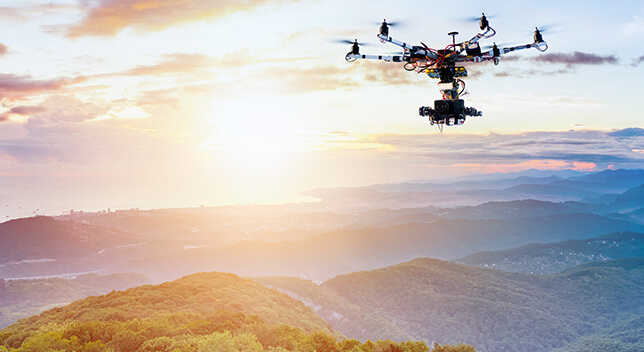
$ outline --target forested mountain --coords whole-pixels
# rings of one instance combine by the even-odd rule
[[[87,274],[71,279],[63,279],[57,278],[34,280],[17,280],[5,281],[0,278],[0,329],[14,323],[19,319],[26,318],[56,306],[64,305],[76,300],[93,295],[103,294],[115,290],[121,290],[140,285],[149,284],[149,280],[142,275],[134,274],[119,274],[107,275]]]
[[[475,346],[478,351],[550,351],[644,313],[644,257],[586,264],[555,275],[540,276],[477,268],[431,259],[419,259],[378,270],[340,275],[316,287],[294,280],[264,278],[259,281],[281,289],[305,300],[349,337],[368,339],[373,331],[378,331],[379,335],[395,339],[411,336],[415,339],[445,343],[465,341]],[[330,320],[327,313],[334,313],[334,317]]]
[[[613,324],[609,328],[603,329],[599,332],[588,336],[583,337],[576,341],[552,352],[603,352],[607,351],[614,352],[635,352],[644,351],[644,315],[639,315],[633,318]]]
[[[156,286],[143,286],[122,291],[114,291],[106,295],[86,298],[21,321],[0,331],[0,350],[19,351],[141,351],[175,352],[180,351],[301,351],[305,352],[324,351],[342,352],[375,351],[425,352],[429,350],[424,342],[411,342],[399,343],[388,340],[360,342],[356,340],[346,340],[328,324],[302,303],[274,290],[232,274],[201,273]],[[436,351],[455,352],[474,352],[472,346],[446,347],[437,346]]]
[[[95,253],[105,248],[135,243],[131,235],[113,229],[94,226],[68,221],[57,221],[49,217],[39,216],[37,217],[13,220],[0,224],[0,264],[16,263],[27,260],[57,260],[82,257]]]
[[[453,208],[448,208],[439,210],[433,213],[441,217],[456,219],[469,219],[478,220],[492,219],[507,220],[534,217],[579,213],[579,209],[575,207],[565,205],[561,203],[557,203],[528,199],[530,200],[520,200],[504,202],[488,202],[475,206],[468,206]]]
[[[617,232],[585,240],[570,240],[556,243],[538,244],[532,244],[507,250],[490,252],[479,252],[453,261],[455,262],[475,266],[514,272],[541,274],[555,273],[584,263],[613,259],[640,257],[644,257],[644,233],[626,232]]]
[[[559,241],[563,239],[578,239],[620,230],[631,231],[644,231],[644,225],[597,215],[576,213],[510,220],[506,221],[498,220],[441,219],[429,224],[413,223],[383,228],[370,228],[339,230],[291,242],[270,243],[260,242],[243,242],[228,246],[187,250],[171,255],[134,260],[111,270],[143,273],[154,281],[173,279],[200,270],[227,271],[248,276],[303,276],[321,281],[338,274],[387,266],[420,257],[430,257],[444,259],[453,259],[477,252],[511,248],[530,243]]]

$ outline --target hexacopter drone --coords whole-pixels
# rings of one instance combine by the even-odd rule
[[[440,50],[433,49],[421,42],[421,46],[413,46],[395,39],[389,36],[389,26],[394,24],[383,21],[380,27],[378,37],[383,44],[388,42],[403,48],[402,55],[364,55],[360,54],[358,41],[348,42],[352,44],[352,49],[345,57],[346,61],[352,62],[358,59],[381,60],[388,62],[404,62],[404,69],[408,71],[424,72],[431,78],[440,80],[438,85],[443,97],[440,101],[435,99],[433,108],[425,106],[419,108],[419,115],[428,117],[431,125],[437,124],[441,131],[445,125],[460,125],[464,123],[466,116],[482,116],[482,112],[472,107],[465,107],[464,102],[460,97],[465,94],[465,84],[461,77],[467,77],[468,73],[465,67],[457,66],[458,63],[478,63],[492,60],[496,66],[501,56],[508,53],[519,50],[533,48],[543,52],[548,49],[548,45],[543,39],[539,29],[535,28],[533,43],[518,46],[498,48],[495,42],[489,51],[482,51],[479,40],[492,38],[497,33],[490,25],[484,13],[480,18],[479,25],[481,32],[469,40],[457,44],[454,39],[458,32],[447,33],[453,38],[453,43]]]

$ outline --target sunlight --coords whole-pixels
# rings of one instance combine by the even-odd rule
[[[203,149],[218,150],[223,152],[232,159],[235,164],[247,170],[258,171],[266,171],[285,164],[289,152],[296,151],[302,147],[297,135],[296,114],[288,104],[286,97],[263,96],[251,96],[245,99],[237,99],[229,101],[225,105],[215,107],[218,117],[211,120],[217,138],[201,144]]]

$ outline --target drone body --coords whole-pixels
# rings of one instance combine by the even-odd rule
[[[465,106],[461,96],[465,94],[465,82],[460,78],[468,76],[467,70],[463,66],[456,66],[461,63],[476,63],[492,61],[497,65],[502,55],[524,49],[534,48],[542,52],[547,50],[548,46],[538,28],[535,30],[533,43],[517,46],[500,48],[495,44],[487,51],[483,51],[479,43],[480,39],[489,39],[495,35],[496,31],[489,26],[489,22],[484,14],[480,17],[479,26],[482,31],[469,40],[457,44],[455,38],[458,32],[447,33],[453,37],[452,43],[441,50],[433,49],[421,42],[421,46],[413,46],[395,39],[389,36],[389,24],[383,20],[379,30],[378,37],[383,44],[388,42],[402,48],[403,52],[399,55],[361,55],[357,40],[352,43],[352,49],[345,57],[346,61],[351,62],[361,59],[374,60],[382,60],[388,62],[404,62],[404,70],[427,74],[430,78],[439,79],[439,89],[442,94],[442,100],[435,100],[433,108],[425,106],[419,108],[419,115],[428,117],[431,125],[437,124],[440,130],[446,125],[460,125],[464,123],[467,116],[482,116],[481,112],[474,108]]]

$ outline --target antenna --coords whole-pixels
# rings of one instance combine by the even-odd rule
[[[450,32],[447,34],[453,37],[453,49],[454,53],[456,51],[455,46],[455,36],[459,34],[458,32],[454,31],[452,32]]]

